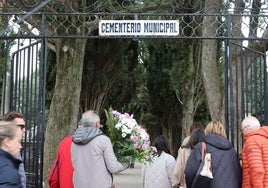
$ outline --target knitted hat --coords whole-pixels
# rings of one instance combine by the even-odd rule
[[[252,116],[249,116],[247,117],[243,120],[241,124],[241,128],[243,132],[243,133],[247,133],[258,129],[260,128],[260,123],[258,119],[256,117]]]

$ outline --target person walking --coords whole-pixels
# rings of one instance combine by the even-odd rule
[[[190,138],[187,144],[186,145],[181,147],[178,152],[178,156],[176,160],[176,162],[173,173],[172,183],[172,187],[175,188],[186,188],[186,184],[184,172],[185,166],[191,151],[197,143],[202,142],[205,136],[205,133],[203,129],[197,128],[192,131]]]
[[[22,147],[21,143],[22,139],[21,128],[17,123],[16,121],[5,121],[1,120],[0,123],[0,185],[1,187],[10,188],[22,188],[21,178],[19,172],[19,166],[22,161],[17,157],[20,155],[20,151]]]
[[[205,131],[206,137],[205,135],[204,141],[206,145],[206,152],[211,154],[211,159],[213,179],[210,185],[210,188],[241,188],[241,181],[242,177],[240,164],[235,150],[230,142],[226,137],[225,128],[223,124],[217,121],[212,121],[205,127]],[[201,161],[201,157],[202,143],[198,143],[191,152],[187,162],[185,170],[186,186],[190,188],[192,185],[195,176],[199,167]]]
[[[71,153],[70,153],[72,141],[73,138],[72,135],[67,135],[69,136],[64,137],[60,143],[58,149],[57,153],[52,166],[49,173],[48,179],[48,183],[50,187],[51,188],[73,188],[73,180],[72,182],[73,176],[73,168],[71,160]]]
[[[110,138],[104,135],[100,129],[101,125],[99,116],[94,110],[89,110],[82,114],[82,118],[78,125],[80,125],[76,130],[73,136],[73,142],[71,145],[71,158],[74,170],[73,175],[73,183],[75,188],[109,188],[113,187],[113,174],[123,171],[129,167],[129,163],[122,163],[118,162],[113,150]]]
[[[244,139],[244,144],[242,152],[242,169],[243,173],[242,182],[242,188],[268,188],[268,126],[264,126],[260,127],[260,122],[256,117],[252,116],[248,116],[242,121],[241,125],[241,129],[243,133]]]
[[[17,111],[10,111],[2,116],[1,119],[2,120],[15,123],[17,125],[20,127],[22,137],[24,137],[26,130],[25,122],[23,114]],[[22,158],[20,153],[17,157],[21,162],[19,168],[19,172],[21,179],[22,187],[25,188],[26,188],[26,175],[23,162],[22,163]]]
[[[191,135],[194,130],[200,128],[198,129],[203,129],[204,128],[202,124],[198,123],[193,123],[190,127],[188,131],[186,132],[188,132],[186,137],[184,138],[182,142],[181,147],[183,147],[188,144],[189,140]]]
[[[175,158],[171,155],[170,154],[170,147],[168,139],[164,136],[162,135],[158,135],[160,136],[157,136],[154,142],[154,146],[156,149],[156,155],[152,158],[152,162],[148,162],[142,169],[142,180],[144,187],[145,188],[171,188],[172,186],[172,176],[173,170],[175,163]]]

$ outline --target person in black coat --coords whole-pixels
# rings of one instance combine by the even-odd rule
[[[241,168],[237,154],[235,150],[229,141],[226,136],[225,128],[223,124],[217,121],[211,121],[206,127],[205,131],[206,137],[205,135],[204,141],[206,144],[206,152],[211,153],[212,165],[212,169],[213,179],[211,183],[209,188],[241,188],[241,181],[242,177]],[[201,161],[201,155],[202,143],[198,143],[194,148],[191,153],[188,159],[185,170],[185,175],[187,188],[191,188],[193,181]]]

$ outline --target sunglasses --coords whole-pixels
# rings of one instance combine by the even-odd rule
[[[24,125],[26,124],[17,124],[17,126],[18,126],[22,129],[20,130],[24,130],[26,126]]]

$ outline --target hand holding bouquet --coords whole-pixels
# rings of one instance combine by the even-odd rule
[[[133,117],[134,116],[127,113],[122,113],[115,111],[110,108],[106,113],[107,122],[106,123],[108,126],[109,136],[112,142],[114,151],[117,158],[121,161],[131,161],[134,157],[138,162],[143,162],[150,161],[152,156],[153,150],[150,144],[150,139],[145,129],[140,126]]]

